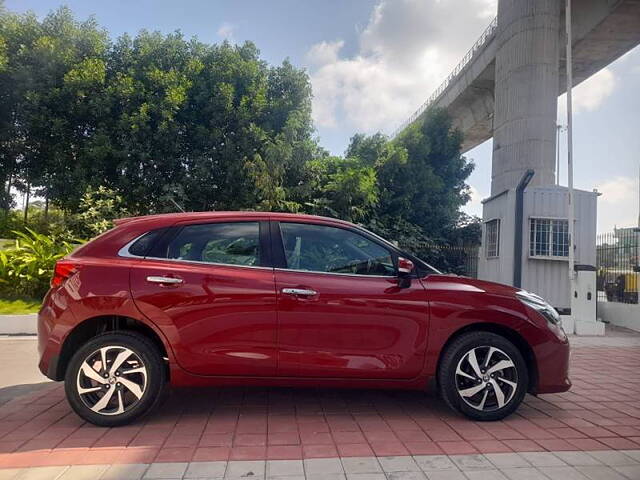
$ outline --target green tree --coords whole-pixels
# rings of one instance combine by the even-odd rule
[[[381,134],[353,136],[344,157],[331,156],[319,146],[311,118],[311,85],[307,73],[287,61],[272,67],[264,61],[254,43],[209,45],[181,34],[142,31],[134,36],[124,35],[112,42],[94,20],[78,21],[67,8],[60,8],[40,20],[33,14],[13,14],[4,9],[0,0],[0,182],[0,206],[8,212],[12,206],[11,187],[45,198],[43,209],[25,209],[25,214],[38,211],[37,230],[45,232],[50,210],[68,221],[78,235],[91,236],[109,227],[112,217],[174,211],[176,202],[186,210],[252,209],[318,213],[360,222],[390,237],[417,244],[426,240],[467,244],[480,234],[477,222],[459,213],[469,196],[466,181],[474,166],[460,154],[462,137],[443,110],[431,110],[393,141]],[[12,230],[18,220],[14,213],[5,215],[0,227]]]
[[[2,144],[3,184],[11,184],[29,194],[34,187],[48,199],[53,198],[62,203],[79,196],[83,189],[83,147],[85,140],[91,133],[93,123],[83,110],[78,109],[75,101],[78,96],[84,97],[85,103],[91,103],[95,96],[89,87],[104,80],[104,64],[101,60],[108,45],[107,33],[98,28],[94,19],[78,23],[68,8],[60,8],[39,22],[33,14],[18,15],[5,12],[0,13],[0,37],[7,53],[5,67],[0,73],[0,95],[3,107],[0,113],[0,140]]]
[[[462,134],[454,128],[446,111],[433,109],[426,112],[423,120],[415,123],[406,129],[393,143],[398,147],[406,150],[406,161],[385,162],[379,169],[378,178],[383,192],[378,215],[398,217],[418,226],[432,239],[446,238],[448,232],[456,226],[461,219],[460,209],[469,199],[469,190],[465,182],[473,169],[473,164],[461,155]]]

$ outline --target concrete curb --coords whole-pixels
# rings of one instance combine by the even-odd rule
[[[37,314],[12,315],[0,315],[0,335],[32,334],[37,334]]]

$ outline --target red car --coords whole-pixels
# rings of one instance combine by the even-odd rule
[[[159,215],[118,220],[116,226],[57,263],[50,288],[38,317],[40,370],[52,380],[64,380],[68,402],[82,418],[97,425],[112,426],[129,422],[154,408],[167,381],[175,386],[200,385],[261,385],[425,389],[429,380],[435,378],[446,404],[476,420],[497,420],[515,411],[526,393],[564,392],[572,386],[568,378],[569,345],[555,310],[534,294],[503,285],[441,273],[372,233],[347,222],[316,216],[249,212],[218,212]]]

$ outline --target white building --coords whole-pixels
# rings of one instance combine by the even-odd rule
[[[518,188],[506,190],[483,201],[483,231],[482,248],[479,255],[478,270],[479,278],[517,286],[537,294],[544,298],[562,313],[569,313],[571,306],[571,297],[568,265],[569,247],[568,224],[568,188],[552,185],[525,188],[522,192],[522,211],[518,213]],[[575,257],[577,269],[595,272],[596,254],[596,208],[598,193],[579,190],[574,190],[575,204]],[[595,309],[595,275],[588,274],[593,277],[592,296]],[[520,219],[520,233],[517,228],[516,218]],[[590,291],[585,291],[583,295],[588,295]]]

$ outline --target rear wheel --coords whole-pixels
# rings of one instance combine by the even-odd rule
[[[159,402],[164,384],[163,359],[154,344],[142,335],[132,332],[105,333],[95,337],[82,346],[71,359],[65,375],[65,392],[70,405],[79,416],[91,423],[101,426],[116,426],[128,423],[149,412]]]
[[[441,394],[447,404],[452,408],[475,420],[499,420],[514,412],[523,400],[528,386],[528,373],[525,361],[517,347],[507,339],[494,333],[477,331],[466,333],[455,339],[447,348],[443,355],[438,372]]]

